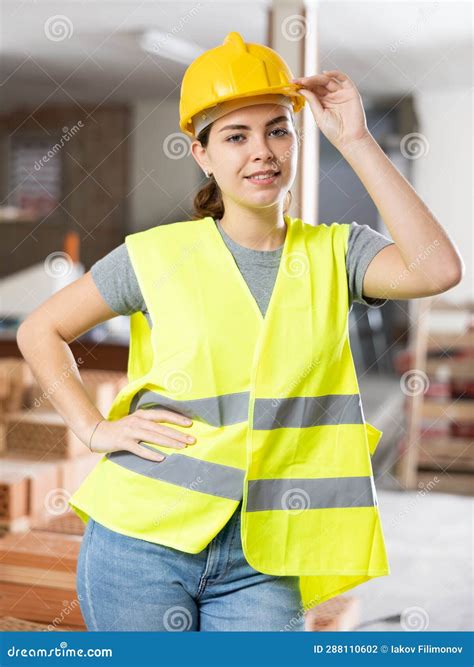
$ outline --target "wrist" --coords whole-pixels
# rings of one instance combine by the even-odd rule
[[[367,149],[367,147],[377,142],[376,141],[371,133],[367,130],[359,136],[355,138],[346,141],[337,147],[340,153],[346,158],[363,150]]]
[[[103,416],[92,423],[89,427],[87,436],[85,440],[86,445],[90,451],[93,451],[92,446],[93,438],[96,433],[97,429],[102,422],[107,420]]]

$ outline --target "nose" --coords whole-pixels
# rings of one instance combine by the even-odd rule
[[[266,138],[259,137],[255,137],[252,146],[253,160],[259,160],[265,162],[270,160],[274,160],[275,157],[273,152],[270,148],[267,142]]]

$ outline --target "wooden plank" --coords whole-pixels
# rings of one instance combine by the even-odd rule
[[[464,474],[462,473],[449,471],[449,474],[438,471],[418,471],[418,480],[419,486],[432,483],[431,490],[443,493],[447,493],[470,496],[474,495],[474,475],[468,473]]]
[[[428,347],[428,352],[438,352],[442,350],[453,350],[474,348],[474,330],[469,330],[461,334],[451,333],[433,332],[429,334]]]
[[[17,565],[11,565],[0,561],[0,581],[7,581],[11,583],[15,583],[27,585],[44,586],[66,590],[75,590],[76,572],[59,572],[55,569],[53,570],[31,567],[25,567]]]
[[[81,537],[74,535],[69,535],[48,533],[41,531],[32,530],[19,534],[9,534],[0,539],[0,563],[4,565],[14,565],[19,567],[40,568],[57,572],[72,573],[76,571],[78,557],[80,549]]]
[[[455,399],[448,402],[438,402],[428,398],[424,400],[421,412],[421,417],[425,419],[431,419],[435,420],[439,418],[446,418],[464,424],[469,424],[474,422],[474,399]]]
[[[2,582],[2,593],[0,597],[0,616],[13,616],[35,622],[51,623],[58,629],[63,629],[63,624],[85,630],[86,628],[80,609],[80,605],[75,591],[67,591],[57,588],[35,586],[6,582]]]
[[[0,632],[23,632],[70,631],[80,631],[76,627],[60,625],[60,627],[56,627],[50,624],[49,625],[28,621],[10,616],[0,617]]]

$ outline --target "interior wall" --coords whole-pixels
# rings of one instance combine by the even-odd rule
[[[192,212],[192,200],[200,185],[206,182],[204,174],[199,168],[190,152],[191,141],[181,132],[178,122],[178,102],[171,98],[167,100],[140,100],[134,105],[132,115],[132,155],[130,192],[131,208],[130,231],[136,231],[160,224],[188,219]]]

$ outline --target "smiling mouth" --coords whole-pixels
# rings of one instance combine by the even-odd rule
[[[277,172],[273,173],[272,175],[264,176],[250,176],[244,177],[248,180],[253,183],[258,184],[272,184],[281,173],[280,171]]]

